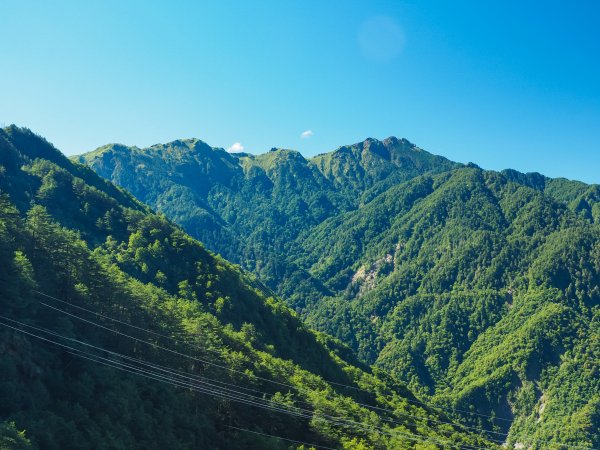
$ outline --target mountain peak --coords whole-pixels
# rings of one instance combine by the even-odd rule
[[[143,149],[144,151],[173,152],[181,152],[185,153],[189,152],[194,153],[198,152],[203,153],[207,153],[215,151],[225,151],[222,149],[212,147],[205,142],[197,138],[188,138],[184,139],[178,139],[165,143],[161,143],[155,144],[150,147]]]
[[[285,148],[281,147],[272,147],[269,151],[268,153],[283,153],[296,154],[300,154],[300,152],[296,150],[292,149]]]
[[[384,145],[389,146],[397,145],[399,144],[412,147],[417,147],[411,142],[405,138],[398,138],[394,136],[389,136],[389,137],[385,139],[382,141]]]
[[[267,152],[263,154],[256,155],[257,158],[263,158],[269,160],[279,160],[283,158],[286,159],[298,160],[306,162],[306,159],[299,151],[292,149],[273,147]]]

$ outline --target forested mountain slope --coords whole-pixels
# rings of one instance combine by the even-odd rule
[[[339,336],[358,350],[362,358],[388,369],[415,389],[464,410],[475,404],[481,414],[496,414],[514,420],[511,431],[530,430],[545,438],[568,436],[598,445],[599,371],[600,357],[599,332],[600,231],[597,226],[540,192],[509,182],[501,175],[476,169],[461,169],[441,176],[418,178],[381,196],[365,208],[324,223],[305,239],[306,261],[309,270],[340,294],[324,299],[310,312],[310,322]]]
[[[163,449],[167,448],[274,449],[305,448],[299,441],[318,444],[318,448],[491,448],[493,443],[471,433],[478,431],[453,424],[442,414],[420,403],[405,386],[357,361],[348,348],[328,336],[310,330],[255,278],[207,250],[178,227],[82,165],[72,163],[46,141],[27,130],[12,126],[0,131],[0,353],[0,447],[5,448],[84,448]],[[222,155],[222,165],[227,165],[229,155]],[[498,435],[482,433],[499,442]],[[273,434],[293,441],[268,436]]]
[[[212,250],[258,274],[263,281],[295,306],[301,308],[315,299],[333,293],[302,267],[294,263],[292,256],[301,256],[304,250],[295,244],[297,237],[330,217],[355,209],[391,185],[424,173],[439,172],[459,166],[443,158],[429,154],[405,140],[390,138],[381,142],[373,139],[307,160],[299,152],[275,148],[263,155],[231,154],[195,139],[180,140],[143,149],[116,144],[108,145],[74,159],[89,165],[99,174],[130,191],[139,199],[171,218]]]
[[[381,141],[372,139],[306,160],[298,152],[276,149],[263,155],[231,155],[192,140],[140,149],[111,145],[77,158],[105,177],[132,191],[137,197],[182,224],[191,233],[209,242],[210,247],[252,270],[318,328],[335,335],[353,347],[363,361],[381,366],[436,403],[455,406],[455,415],[475,426],[492,427],[524,442],[531,434],[539,440],[600,447],[600,299],[599,188],[582,183],[507,170],[500,173],[454,163],[426,152],[403,140],[391,138]],[[211,224],[194,227],[192,218],[210,216]],[[179,194],[168,198],[163,193],[173,190]]]

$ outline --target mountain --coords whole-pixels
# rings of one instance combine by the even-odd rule
[[[168,220],[84,166],[70,161],[44,139],[28,130],[13,126],[0,130],[0,340],[0,448],[114,448],[299,449],[313,443],[320,448],[369,449],[396,448],[493,448],[493,444],[463,425],[452,423],[444,413],[421,402],[402,384],[358,361],[348,347],[322,333],[312,331],[256,278],[213,253]],[[237,171],[231,155],[217,151],[212,164],[224,170]]]
[[[323,300],[310,313],[310,323],[329,331],[351,344],[363,359],[389,370],[415,390],[466,411],[476,404],[479,412],[509,418],[513,435],[535,433],[540,439],[597,445],[600,354],[598,320],[600,266],[599,227],[541,192],[510,182],[500,174],[467,168],[438,176],[419,178],[383,194],[362,210],[348,213],[338,220],[324,222],[305,240],[309,270],[341,293]]]
[[[391,138],[381,141],[371,139],[308,159],[297,152],[277,148],[261,155],[233,155],[191,139],[142,149],[111,145],[75,158],[104,177],[131,191],[137,198],[171,218],[210,247],[257,274],[259,279],[281,296],[313,326],[335,336],[351,346],[362,361],[384,369],[430,401],[453,408],[452,417],[474,427],[492,429],[532,448],[564,448],[559,445],[600,446],[600,307],[599,186],[530,173],[485,171],[473,164],[462,165],[431,154],[402,139]]]
[[[75,158],[79,162],[87,164],[100,175],[125,188],[143,202],[168,216],[210,249],[256,273],[266,285],[284,297],[300,310],[318,298],[333,294],[321,282],[293,261],[292,255],[301,256],[303,250],[294,244],[296,239],[327,219],[357,208],[388,186],[424,173],[435,173],[458,166],[444,158],[431,155],[405,140],[391,138],[381,142],[373,139],[307,160],[299,152],[275,148],[263,155],[231,154],[195,139],[181,140],[144,149],[112,144]]]

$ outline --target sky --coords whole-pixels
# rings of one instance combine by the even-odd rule
[[[112,142],[143,147],[180,138],[196,137],[214,146],[260,154],[274,147],[294,148],[308,157],[371,137],[381,139],[391,136],[404,137],[424,149],[460,162],[473,162],[487,169],[513,168],[600,184],[600,1],[377,1],[294,1],[56,1],[0,0],[2,14],[0,74],[0,124],[24,126],[45,137],[66,154],[82,153]]]

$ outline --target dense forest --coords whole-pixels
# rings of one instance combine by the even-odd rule
[[[91,167],[96,173],[130,191],[138,199],[174,221],[209,248],[255,274],[261,283],[285,300],[310,326],[340,339],[352,349],[362,363],[380,368],[431,404],[439,405],[455,420],[479,430],[484,429],[530,448],[600,447],[600,187],[511,170],[499,172],[483,170],[474,164],[458,164],[425,151],[403,139],[389,138],[382,141],[371,139],[308,159],[295,151],[276,148],[262,155],[231,154],[197,140],[181,140],[144,149],[111,144],[74,159]]]
[[[48,142],[28,130],[13,126],[0,130],[0,278],[0,449],[63,449],[67,448],[144,449],[186,448],[219,449],[304,449],[313,448],[375,449],[494,448],[507,437],[451,420],[447,410],[430,406],[394,377],[357,359],[349,347],[325,333],[313,331],[256,277],[211,252],[163,215],[156,214],[125,191],[96,175],[91,169],[68,160]]]

